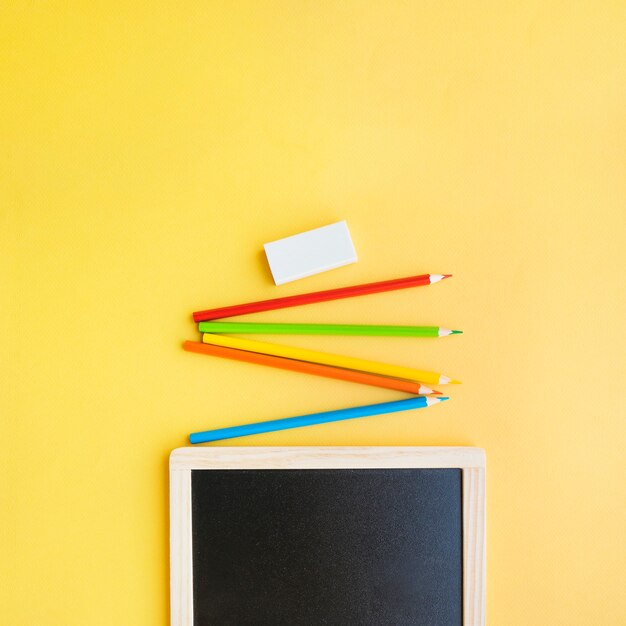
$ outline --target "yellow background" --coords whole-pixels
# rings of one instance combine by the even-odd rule
[[[195,430],[397,398],[402,394],[184,353],[180,342],[198,337],[189,315],[196,309],[427,272],[452,272],[455,277],[440,285],[259,315],[261,320],[438,324],[465,330],[465,335],[437,340],[378,338],[283,338],[294,344],[441,371],[465,382],[451,389],[452,401],[432,409],[270,434],[233,443],[249,445],[474,445],[486,448],[488,463],[488,623],[498,626],[624,624],[624,398],[626,194],[624,179],[624,17],[622,1],[396,2],[335,1],[213,2],[13,1],[0,6],[0,329],[0,487],[0,622],[12,625],[167,625],[168,616],[167,454]],[[281,287],[272,285],[261,243],[341,219],[347,219],[360,260],[357,264]]]

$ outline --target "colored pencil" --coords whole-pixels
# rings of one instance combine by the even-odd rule
[[[414,276],[384,281],[296,295],[273,299],[199,311],[193,313],[194,322],[199,322],[228,317],[313,303],[363,295],[418,286],[429,285],[452,276],[439,274],[426,274],[424,275]]]
[[[415,369],[345,356],[326,353],[295,347],[255,341],[247,339],[206,333],[202,335],[204,343],[222,346],[288,358],[344,368],[421,382],[435,385],[461,382],[440,374]]]
[[[273,367],[293,371],[337,379],[395,390],[418,395],[437,395],[442,392],[433,390],[420,383],[392,378],[385,376],[313,363],[231,348],[197,342],[185,341],[182,347],[187,351]]]
[[[447,397],[439,397],[435,398],[420,396],[402,400],[349,408],[255,423],[198,432],[190,434],[189,439],[191,444],[196,444],[281,430],[369,416],[427,407],[448,399]]]
[[[364,325],[340,324],[286,323],[260,323],[238,322],[207,321],[198,323],[200,332],[214,333],[245,334],[251,333],[260,334],[324,335],[357,336],[386,336],[409,337],[438,337],[461,333],[462,331],[433,326]]]

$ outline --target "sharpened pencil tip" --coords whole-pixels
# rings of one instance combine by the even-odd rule
[[[459,380],[453,379],[449,381],[449,384],[461,384],[461,381]]]
[[[452,329],[451,334],[463,334],[463,331],[459,330],[453,330]]]
[[[442,393],[442,392],[435,390],[431,390],[430,395],[441,395]]]
[[[426,406],[431,406],[438,403],[450,399],[447,397],[443,397],[437,396],[439,397],[427,397],[426,400]]]
[[[454,276],[451,274],[444,274],[443,277],[444,279],[447,278]]]

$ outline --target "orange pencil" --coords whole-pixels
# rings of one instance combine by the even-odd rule
[[[440,394],[441,392],[435,391],[417,382],[402,380],[380,375],[291,359],[197,342],[185,341],[182,346],[186,351],[215,356],[310,374],[391,389],[408,393],[420,395]]]

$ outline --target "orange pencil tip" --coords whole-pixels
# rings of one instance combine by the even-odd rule
[[[442,392],[435,390],[431,390],[431,395],[442,395]]]

